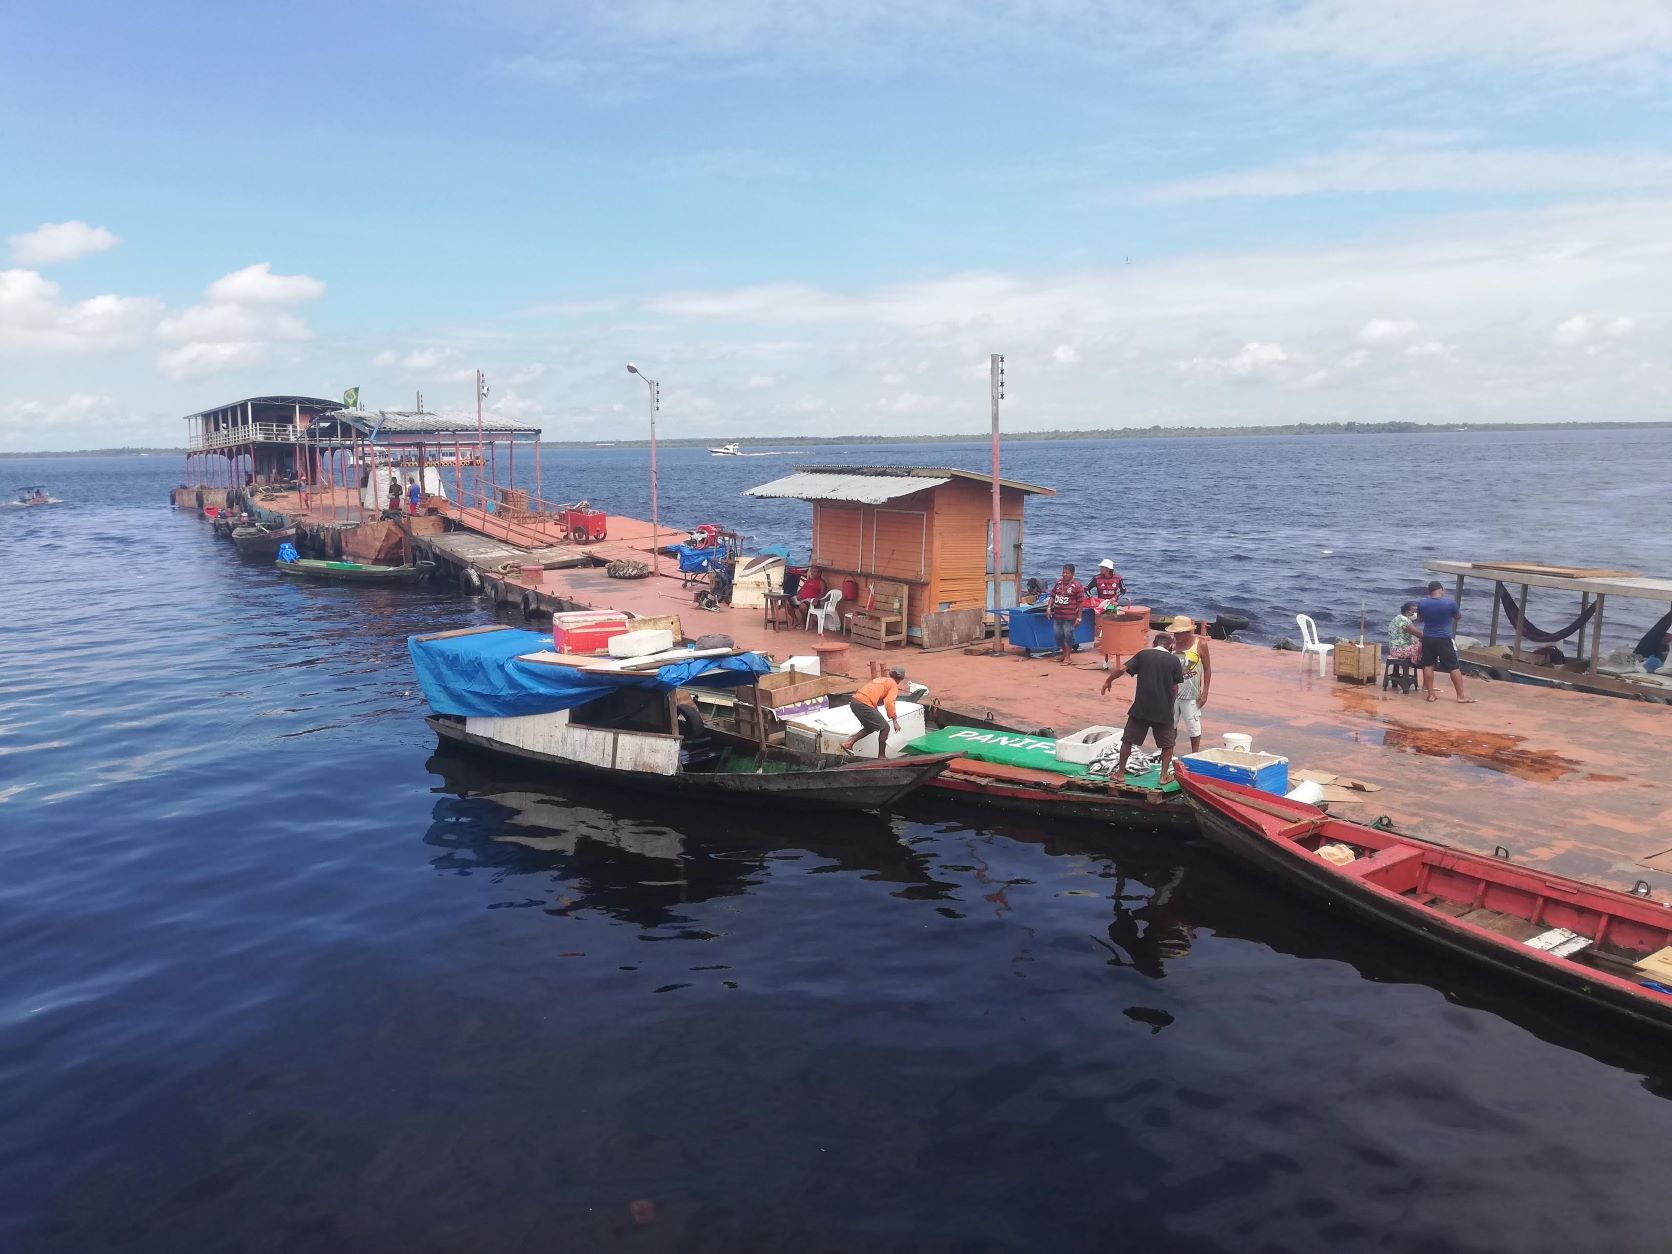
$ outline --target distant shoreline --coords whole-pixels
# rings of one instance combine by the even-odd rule
[[[1347,423],[1309,423],[1244,427],[1168,427],[1081,429],[1004,433],[1004,443],[1090,440],[1404,434],[1444,434],[1474,432],[1515,432],[1553,430],[1643,430],[1672,428],[1672,419],[1637,422],[1419,423],[1413,422]],[[863,444],[985,443],[991,438],[988,432],[941,435],[745,436],[680,437],[657,440],[660,447],[709,447],[732,442],[808,448]],[[82,450],[0,451],[0,460],[39,458],[144,456],[185,456],[185,448],[126,447]],[[648,447],[649,439],[626,439],[606,442],[591,440],[542,441],[542,447],[561,449]]]

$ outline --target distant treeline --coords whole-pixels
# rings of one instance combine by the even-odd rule
[[[1595,430],[1672,428],[1672,420],[1642,422],[1421,423],[1408,421],[1303,423],[1242,427],[1152,426],[1093,429],[1057,429],[1044,431],[1004,433],[1005,442],[1167,438],[1416,434],[1584,429]],[[795,447],[812,447],[828,445],[985,442],[991,438],[989,432],[949,434],[803,436],[714,436],[659,439],[660,447],[709,447],[732,441]],[[126,456],[183,456],[185,448],[108,448],[70,451],[0,452],[0,458]],[[605,446],[605,442],[592,440],[542,441],[546,448],[581,448]],[[612,447],[647,447],[648,440],[625,439],[608,442]]]
[[[1595,422],[1455,423],[1435,424],[1404,421],[1305,423],[1242,427],[1196,427],[1162,426],[1055,430],[1003,433],[1005,442],[1125,439],[1321,435],[1436,434],[1475,431],[1522,431],[1576,429],[1648,429],[1672,427],[1672,420],[1645,422]],[[733,441],[773,446],[812,447],[824,445],[961,443],[990,441],[990,432],[942,434],[807,436],[727,436],[658,439],[659,447],[710,447]],[[578,448],[599,446],[598,441],[544,441],[547,447]],[[648,440],[627,439],[609,442],[616,447],[648,447]]]

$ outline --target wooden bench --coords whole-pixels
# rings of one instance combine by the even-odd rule
[[[885,648],[892,643],[904,644],[907,638],[906,615],[908,589],[906,583],[877,581],[870,585],[870,608],[853,610],[848,619],[849,632],[855,642],[879,649]]]

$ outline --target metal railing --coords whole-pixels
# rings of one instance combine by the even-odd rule
[[[305,434],[293,424],[249,423],[236,426],[193,433],[189,437],[188,448],[193,451],[213,450],[253,443],[292,443],[306,442]]]

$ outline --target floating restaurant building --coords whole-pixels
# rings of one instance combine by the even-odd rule
[[[314,397],[284,395],[249,398],[188,415],[187,481],[206,488],[289,487],[334,498],[346,490],[359,508],[374,511],[383,507],[390,478],[398,481],[403,491],[416,481],[425,495],[486,506],[500,484],[515,490],[517,448],[524,447],[524,466],[538,483],[540,428],[496,416],[458,417],[434,412],[345,408],[341,402]]]
[[[1000,567],[996,579],[992,567],[992,478],[970,471],[939,467],[810,466],[747,491],[750,497],[806,500],[814,504],[810,566],[823,572],[830,587],[854,582],[858,601],[872,612],[855,620],[853,630],[863,635],[869,619],[898,617],[898,624],[881,623],[877,644],[907,639],[933,649],[982,639],[986,614],[1018,604],[1026,499],[1033,495],[1055,495],[1051,488],[1003,479],[999,481]]]

